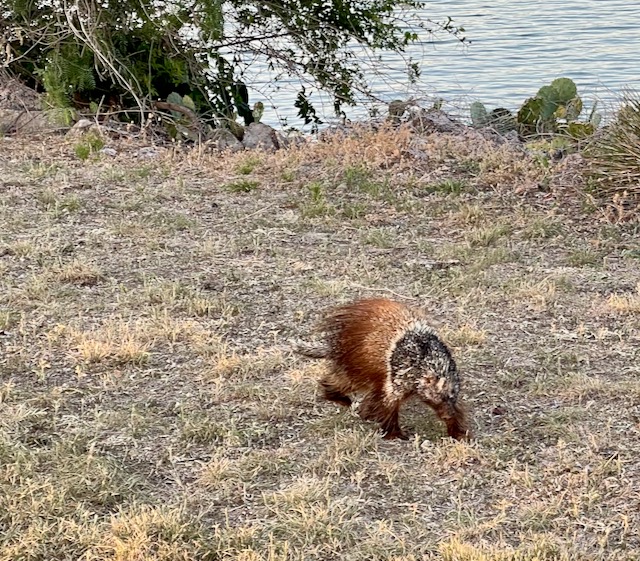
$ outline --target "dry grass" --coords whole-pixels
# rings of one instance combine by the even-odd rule
[[[613,122],[597,134],[588,147],[586,153],[589,173],[593,181],[592,187],[594,192],[611,200],[621,196],[628,199],[628,203],[637,206],[640,199],[640,167],[638,163],[640,159],[640,98],[635,94],[628,94],[622,101],[621,106]]]
[[[638,283],[635,288],[635,292],[628,294],[611,294],[607,300],[608,306],[614,311],[622,313],[640,313],[640,283]]]
[[[401,561],[622,560],[640,558],[640,387],[638,377],[640,267],[636,222],[603,226],[571,200],[535,190],[550,175],[516,146],[497,145],[472,131],[461,136],[427,135],[385,129],[335,137],[273,154],[218,155],[196,150],[162,149],[154,162],[139,161],[124,143],[119,157],[78,161],[71,145],[1,139],[0,240],[0,560],[40,559],[133,560],[150,559],[276,561],[345,559]],[[401,414],[410,442],[386,442],[353,411],[317,401],[315,385],[325,366],[294,356],[291,342],[308,336],[320,309],[357,296],[391,296],[424,307],[452,348],[464,377],[464,395],[472,414],[475,441],[463,444],[446,439],[441,423],[420,403],[409,402]]]

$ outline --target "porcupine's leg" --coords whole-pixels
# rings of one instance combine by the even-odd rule
[[[389,440],[397,438],[404,440],[408,440],[408,436],[401,430],[399,423],[399,416],[400,402],[398,402],[392,409],[386,420],[382,423],[381,427],[384,434],[383,438]]]
[[[401,430],[399,423],[399,412],[401,401],[394,401],[389,404],[385,403],[382,393],[370,392],[363,400],[360,406],[359,413],[362,419],[379,422],[385,439],[393,439],[398,438],[407,440],[408,436]]]
[[[448,436],[458,440],[466,440],[472,437],[468,424],[466,409],[462,403],[457,402],[450,404],[444,404],[433,407],[438,416],[444,421],[447,427]]]
[[[322,378],[319,383],[321,390],[321,394],[324,399],[337,403],[344,406],[350,406],[352,402],[351,398],[343,392],[340,387],[331,381],[330,377]]]
[[[381,393],[373,391],[366,394],[359,406],[358,413],[363,420],[380,422],[385,416],[385,412],[382,403],[383,398]]]

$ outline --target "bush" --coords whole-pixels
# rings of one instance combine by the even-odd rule
[[[242,79],[242,70],[258,56],[277,71],[306,77],[332,95],[336,112],[340,113],[344,104],[354,104],[354,92],[367,90],[358,61],[346,46],[354,41],[370,50],[382,49],[401,51],[418,36],[401,28],[396,10],[400,7],[417,7],[421,1],[373,0],[366,2],[338,0],[171,0],[164,2],[149,0],[79,0],[70,3],[45,0],[0,0],[0,63],[32,85],[46,91],[51,106],[96,109],[102,106],[143,120],[146,109],[160,109],[177,119],[191,120],[196,116],[216,125],[242,117],[247,125],[255,120],[254,108],[250,107],[246,85]],[[295,103],[306,122],[319,122],[304,87]],[[456,35],[464,31],[454,27],[450,20],[439,28]]]
[[[628,193],[640,198],[640,98],[628,96],[624,101],[622,106],[613,122],[602,130],[594,139],[587,148],[584,154],[589,163],[589,172],[593,180],[596,189],[600,194],[611,195]]]
[[[568,78],[557,78],[549,85],[541,87],[534,97],[527,99],[519,109],[515,116],[506,108],[497,108],[488,113],[484,105],[477,101],[470,105],[470,114],[473,125],[478,128],[490,126],[502,134],[511,130],[517,130],[522,138],[529,138],[554,134],[562,134],[577,141],[582,140],[592,135],[600,123],[600,116],[595,110],[595,105],[586,120],[579,120],[583,108],[583,104],[574,82]]]

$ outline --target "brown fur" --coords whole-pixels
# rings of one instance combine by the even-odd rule
[[[330,360],[331,368],[319,383],[324,399],[348,406],[352,403],[350,394],[365,394],[360,407],[360,417],[379,423],[386,439],[407,438],[399,426],[399,408],[411,395],[417,395],[431,407],[446,424],[449,435],[457,439],[469,438],[469,432],[466,413],[458,398],[459,380],[455,364],[448,351],[432,330],[426,326],[424,313],[388,299],[370,299],[358,301],[332,309],[326,314],[319,327],[326,337],[324,347],[301,347],[298,352],[312,358],[324,358]],[[391,365],[391,353],[400,345],[399,340],[408,333],[412,334],[428,347],[428,355],[424,360],[417,354],[421,348],[407,346],[399,360],[404,358],[412,367],[394,371]],[[435,348],[432,352],[428,342]]]

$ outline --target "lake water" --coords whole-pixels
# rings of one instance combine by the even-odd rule
[[[558,77],[570,77],[575,81],[588,109],[598,99],[598,110],[606,117],[615,109],[615,102],[626,89],[640,90],[640,3],[633,0],[539,0],[535,2],[518,0],[470,1],[433,0],[429,2],[429,8],[415,17],[439,21],[451,16],[455,24],[463,26],[470,43],[467,47],[442,32],[433,42],[426,41],[411,47],[407,54],[421,63],[422,75],[417,85],[409,86],[403,59],[393,54],[384,55],[383,63],[367,71],[369,85],[379,98],[386,101],[398,98],[418,97],[426,106],[435,98],[444,98],[446,110],[465,116],[470,102],[481,100],[489,109],[500,106],[515,110],[541,87]],[[289,126],[302,126],[293,106],[297,85],[296,81],[274,83],[258,63],[250,71],[258,90],[251,93],[251,102],[263,99],[266,107],[264,121],[276,126],[283,117]],[[332,118],[332,104],[315,92],[312,98],[325,118]],[[347,110],[348,118],[365,118],[371,104]]]

